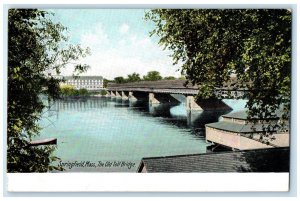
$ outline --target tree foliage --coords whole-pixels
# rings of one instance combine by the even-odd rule
[[[83,88],[82,88],[78,90],[78,95],[81,96],[88,96],[89,95],[89,91],[87,89]]]
[[[45,11],[34,9],[10,9],[8,13],[8,109],[7,142],[7,168],[8,172],[46,172],[60,168],[52,165],[52,162],[59,159],[52,154],[55,148],[52,146],[41,146],[35,147],[29,146],[31,139],[39,135],[40,129],[38,121],[45,106],[41,99],[41,95],[46,95],[49,100],[59,98],[59,80],[47,75],[48,70],[53,70],[59,73],[60,69],[72,61],[75,61],[81,57],[89,53],[88,49],[83,49],[77,45],[67,45],[68,38],[64,35],[66,28],[60,24],[51,22],[50,13]],[[85,70],[88,66],[74,63],[75,67],[74,73],[81,72]]]
[[[131,82],[138,82],[143,80],[144,81],[155,81],[164,79],[167,80],[175,80],[176,78],[172,76],[168,76],[163,78],[158,71],[150,71],[145,75],[144,74],[143,79],[141,78],[139,73],[135,73],[129,74],[128,73],[127,78],[121,77],[123,76],[116,77],[114,78],[114,82],[118,84],[126,83]]]
[[[168,76],[163,78],[165,80],[175,80],[177,79],[173,76]]]
[[[129,82],[136,82],[141,81],[140,75],[137,73],[131,73],[133,74],[128,74],[127,77],[129,78],[126,79],[128,83]]]
[[[126,79],[124,77],[120,76],[118,77],[116,77],[114,78],[114,82],[118,84],[125,83],[126,83]]]
[[[71,96],[75,95],[76,91],[75,93],[76,90],[73,86],[69,85],[63,85],[61,86],[60,87],[61,95],[64,96]]]
[[[103,87],[106,88],[107,88],[108,84],[108,83],[113,82],[115,82],[113,80],[109,80],[105,78],[103,80]]]
[[[61,97],[71,97],[86,96],[90,95],[89,91],[87,89],[83,88],[76,90],[78,89],[76,89],[71,85],[64,85],[60,86],[60,91]]]
[[[162,77],[158,71],[150,71],[146,74],[148,75],[143,76],[143,80],[148,81],[153,81],[162,80]]]
[[[257,116],[260,118],[268,118],[275,115],[275,111],[281,108],[283,111],[283,118],[288,119],[290,110],[291,76],[291,12],[284,9],[245,9],[241,10],[223,9],[188,9],[184,10],[174,9],[154,9],[146,14],[146,19],[153,21],[156,25],[155,29],[150,33],[157,35],[160,39],[159,43],[173,52],[174,63],[183,62],[182,69],[188,80],[194,84],[199,85],[199,91],[198,98],[205,99],[216,96],[214,90],[219,87],[230,81],[232,75],[236,75],[238,81],[234,88],[246,88],[250,91],[247,94],[249,112],[249,116]]]
[[[100,95],[104,96],[107,95],[108,92],[105,90],[101,90],[100,93]]]

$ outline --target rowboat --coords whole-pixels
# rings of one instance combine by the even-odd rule
[[[49,138],[47,139],[35,140],[30,142],[30,146],[34,146],[45,145],[56,145],[57,143],[57,138]]]

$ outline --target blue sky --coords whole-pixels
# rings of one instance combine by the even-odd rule
[[[164,76],[173,76],[180,77],[179,66],[173,66],[172,58],[168,56],[171,52],[162,50],[158,43],[158,38],[155,36],[150,37],[149,33],[154,27],[154,23],[144,20],[144,15],[147,10],[143,9],[55,9],[51,10],[54,14],[54,21],[59,22],[68,28],[68,33],[70,37],[70,42],[74,44],[79,44],[84,47],[90,47],[92,54],[80,60],[81,63],[85,63],[92,66],[84,75],[101,75],[108,79],[112,79],[117,76],[125,76],[131,73],[136,72],[144,76],[148,71],[155,70],[159,71]],[[71,75],[73,67],[70,65],[62,71],[62,75]]]

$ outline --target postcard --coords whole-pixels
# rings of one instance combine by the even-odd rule
[[[7,13],[8,34],[7,102],[7,173],[11,175],[8,179],[10,191],[19,191],[17,180],[33,177],[71,177],[77,173],[87,173],[79,176],[89,178],[108,178],[115,173],[128,178],[148,178],[157,175],[144,173],[159,173],[168,179],[177,173],[206,176],[216,173],[231,173],[232,177],[248,175],[244,182],[249,183],[252,174],[270,173],[286,176],[279,190],[289,190],[291,101],[292,9],[278,9],[153,9],[149,8],[131,9],[37,8],[8,8]],[[196,191],[185,187],[184,191]]]

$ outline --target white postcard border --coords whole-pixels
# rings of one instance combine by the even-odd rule
[[[225,174],[221,173],[206,174],[183,173],[177,174],[173,173],[169,174],[157,174],[107,173],[18,173],[7,173],[3,172],[4,190],[11,192],[110,192],[136,192],[140,191],[149,192],[162,192],[166,191],[173,192],[229,192],[246,192],[257,191],[272,192],[279,191],[284,192],[288,190],[289,184],[289,173],[229,173]],[[0,110],[1,129],[5,132],[6,123],[3,123],[6,118],[6,92],[6,71],[2,70],[0,81],[3,85],[0,89],[1,98],[0,102],[2,106]],[[297,125],[300,119],[296,119],[296,113],[300,111],[295,102],[299,96],[296,92],[296,80],[293,78],[293,95],[295,99],[292,100],[294,108],[292,112],[294,117],[293,122],[293,134],[297,134]],[[291,165],[295,176],[297,175],[297,149],[294,145],[293,159],[295,159]],[[299,75],[296,69],[296,60],[299,55],[293,54],[294,73],[291,77],[295,78]],[[12,3],[24,5],[24,1],[11,1],[5,0],[1,3],[11,4]],[[0,150],[2,156],[5,155],[6,144],[4,135],[1,142],[5,146]],[[1,157],[1,170],[6,169],[6,160]],[[282,4],[284,1],[267,1],[263,3]],[[6,64],[5,53],[0,56],[2,64]],[[30,1],[26,2],[31,5],[42,3],[39,1]],[[284,4],[296,4],[296,1],[286,0]],[[114,0],[107,4],[120,4],[123,2]],[[242,3],[246,3],[257,4],[261,1],[246,1]],[[210,1],[209,4],[216,3],[222,4],[226,2],[218,1]],[[54,0],[52,3],[57,4],[67,2]],[[241,2],[233,1],[225,1],[235,4],[241,4]],[[71,3],[77,3],[82,5],[83,1],[74,1]],[[180,4],[179,1],[173,0],[171,3]],[[151,4],[159,4],[158,1],[152,1]],[[131,1],[131,3],[139,4],[139,1]],[[3,36],[1,40],[1,46],[4,45]],[[1,14],[1,21],[3,24],[3,14]],[[295,50],[297,45],[293,44],[294,51]],[[183,1],[187,4],[191,1]],[[2,37],[5,30],[2,29]],[[297,36],[294,31],[293,36]],[[296,141],[291,142],[296,145]],[[296,136],[292,137],[297,140]],[[98,3],[96,1],[91,2]]]
[[[123,173],[53,173],[49,174],[45,173],[7,173],[8,189],[9,192],[234,192],[285,192],[289,190],[289,173],[153,173],[145,174]],[[26,180],[26,185],[23,184]]]

